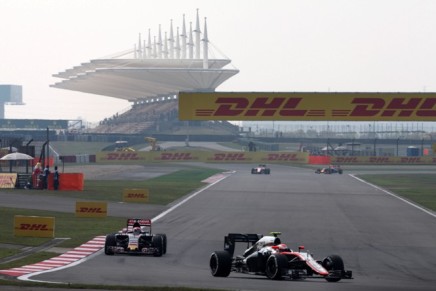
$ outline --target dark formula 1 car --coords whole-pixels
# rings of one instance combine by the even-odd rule
[[[227,277],[232,272],[243,273],[257,275],[263,275],[271,279],[278,280],[286,277],[293,280],[309,278],[323,278],[329,282],[336,282],[342,279],[352,279],[352,271],[344,271],[344,263],[340,256],[336,255],[332,255],[328,256],[321,261],[315,260],[308,251],[304,251],[304,247],[301,245],[297,251],[290,250],[284,243],[283,245],[277,235],[281,233],[276,232],[269,236],[265,236],[258,234],[247,234],[231,233],[224,237],[224,251],[216,251],[211,254],[210,261],[210,267],[212,275],[216,277]],[[247,248],[243,255],[234,256],[235,246],[239,242],[243,242],[247,243]]]
[[[269,168],[264,164],[260,164],[256,167],[251,169],[251,174],[270,174],[270,168]]]
[[[320,168],[315,171],[316,174],[334,174],[338,173],[339,174],[343,174],[343,172],[342,168],[338,165],[335,166],[331,165],[329,167],[325,168]]]
[[[104,249],[106,255],[123,254],[132,254],[153,255],[159,257],[166,253],[167,245],[167,238],[165,234],[152,234],[151,229],[151,219],[127,219],[127,227],[117,233],[107,235],[106,237]]]

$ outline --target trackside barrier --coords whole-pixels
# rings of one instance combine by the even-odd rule
[[[411,157],[390,157],[377,156],[361,157],[354,156],[350,157],[331,157],[331,164],[338,164],[345,165],[343,164],[353,165],[351,164],[360,165],[375,165],[373,164],[382,165],[392,165],[396,164],[407,165],[436,165],[436,157],[415,157],[417,156]]]
[[[195,151],[166,151],[146,152],[138,151],[136,152],[100,152],[96,154],[96,163],[115,163],[119,162],[131,164],[170,162],[195,162],[218,163],[273,163],[296,164],[308,164],[308,153],[300,152],[217,152]]]
[[[89,163],[89,155],[85,154],[80,154],[82,155],[76,155],[76,162],[79,163]]]
[[[157,162],[183,162],[230,163],[270,163],[293,164],[354,164],[358,165],[385,164],[397,164],[436,165],[436,157],[430,156],[411,157],[383,156],[310,156],[305,152],[216,152],[194,151],[173,151],[143,152],[139,151],[137,152],[100,152],[96,154],[95,159],[96,163],[114,163],[141,164]]]
[[[95,155],[83,154],[79,155],[73,155],[65,156],[67,155],[61,156],[58,158],[64,163],[95,163]]]
[[[308,161],[309,159],[309,164],[315,164],[324,165],[331,164],[331,157],[329,156],[309,156]]]
[[[59,189],[57,190],[66,190],[83,191],[84,189],[84,174],[82,173],[60,173],[59,184]],[[53,178],[54,174],[52,172],[49,176],[48,183],[48,188],[49,190],[53,190]]]

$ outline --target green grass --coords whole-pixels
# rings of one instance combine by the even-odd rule
[[[115,201],[121,201],[123,189],[128,188],[145,188],[149,190],[149,203],[152,204],[165,205],[172,202],[189,193],[205,185],[206,184],[201,181],[217,173],[222,172],[222,170],[197,168],[195,169],[181,170],[170,174],[143,181],[121,181],[117,180],[105,181],[85,181],[89,188],[94,190],[85,197],[91,197],[88,199]]]
[[[0,249],[0,258],[11,256],[17,254],[18,254],[22,251],[19,249],[9,249],[5,248],[7,249]]]
[[[83,191],[61,191],[59,192],[46,190],[26,192],[36,195],[58,196],[63,195],[66,197],[90,200],[116,202],[122,201],[122,194],[124,189],[128,188],[145,189],[149,189],[149,204],[165,205],[205,185],[202,180],[222,171],[218,169],[200,168],[191,168],[193,169],[180,170],[169,174],[146,180],[140,181],[116,180],[85,180]],[[9,192],[10,194],[17,193],[17,189],[4,189],[4,192]]]
[[[364,174],[366,175],[359,175],[359,177],[371,183],[379,186],[427,208],[436,211],[436,194],[435,190],[436,186],[436,180],[434,174],[424,174],[400,174],[378,175]]]
[[[23,258],[6,263],[0,264],[0,268],[3,269],[8,269],[13,268],[20,267],[36,263],[37,262],[41,262],[59,255],[57,253],[41,251],[30,255]]]
[[[93,238],[98,235],[104,235],[118,230],[125,226],[126,218],[107,217],[103,218],[86,218],[76,217],[74,213],[55,212],[51,211],[8,208],[0,208],[1,215],[0,226],[1,231],[0,234],[0,243],[16,244],[26,246],[38,246],[52,239],[50,238],[24,237],[14,236],[13,231],[13,221],[15,215],[55,217],[55,238],[70,238],[56,246],[70,248],[75,247]]]
[[[50,143],[50,147],[51,146],[61,155],[65,155],[88,154],[95,154],[102,151],[102,149],[109,145],[113,143],[103,142],[81,142],[61,141],[54,141]]]

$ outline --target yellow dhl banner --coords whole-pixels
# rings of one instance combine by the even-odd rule
[[[106,217],[107,215],[107,202],[83,202],[77,201],[75,210],[76,208],[75,214],[76,212],[76,217]]]
[[[15,188],[16,180],[17,182],[17,173],[0,173],[0,188]]]
[[[379,164],[383,165],[396,164],[401,164],[406,165],[404,164],[429,165],[436,165],[436,157],[418,157],[414,156],[406,157],[388,156],[390,157],[376,156],[362,156],[360,157],[356,156],[351,157],[331,157],[331,164],[337,164],[341,165],[346,164],[354,164],[358,165],[365,164]]]
[[[342,92],[336,93],[322,92],[212,92],[179,92],[179,120],[274,120],[278,121],[295,120],[308,120],[363,121],[436,121],[436,93],[364,93]]]
[[[55,223],[55,217],[24,216],[16,215],[14,218],[14,235],[17,236],[40,237],[54,237]]]
[[[308,163],[308,153],[300,152],[219,152],[197,151],[166,151],[144,152],[139,151],[137,152],[100,152],[96,154],[96,163],[108,163],[121,162],[125,163],[138,164],[150,162],[225,162],[268,163]]]
[[[220,152],[216,153],[210,152],[206,154],[204,162],[217,162],[221,163],[230,162],[235,162],[242,163],[240,162],[255,163],[308,163],[308,153],[300,152]]]
[[[147,203],[149,200],[149,190],[147,189],[124,189],[123,192],[123,201],[126,202],[138,202]]]

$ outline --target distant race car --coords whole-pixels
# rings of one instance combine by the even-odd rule
[[[328,256],[321,261],[315,260],[309,252],[304,250],[304,246],[300,246],[297,251],[290,250],[287,246],[280,241],[279,232],[275,232],[268,236],[264,236],[260,234],[249,234],[231,233],[224,237],[224,251],[216,251],[211,254],[209,264],[212,275],[216,277],[227,277],[232,272],[266,276],[270,279],[279,280],[286,277],[292,280],[311,278],[323,278],[329,282],[337,282],[343,279],[352,279],[352,271],[345,271],[343,261],[341,257],[337,255],[332,255]],[[242,255],[234,256],[235,246],[239,242],[247,243],[247,248]]]
[[[325,168],[319,168],[314,172],[317,174],[333,174],[337,173],[339,174],[343,174],[343,172],[342,168],[338,165],[330,165],[329,167]]]
[[[107,235],[106,237],[104,249],[106,255],[123,254],[154,255],[153,256],[159,257],[166,253],[167,247],[167,239],[166,234],[152,234],[151,227],[151,219],[134,219],[132,218],[127,220],[127,227],[117,233]]]
[[[256,167],[251,169],[251,174],[270,174],[270,168],[269,168],[264,164],[260,164]]]

